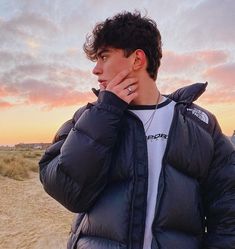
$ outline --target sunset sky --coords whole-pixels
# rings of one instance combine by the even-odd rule
[[[52,0],[0,0],[0,128],[0,145],[11,145],[23,142],[51,142],[54,134],[61,124],[71,117],[78,108],[88,102],[95,101],[96,97],[91,91],[92,87],[98,87],[96,78],[91,73],[94,64],[87,60],[82,50],[82,46],[86,36],[92,29],[96,23],[102,21],[106,18],[124,10],[132,11],[136,9],[147,14],[156,21],[162,35],[163,43],[163,57],[157,83],[162,93],[169,93],[180,87],[197,82],[209,82],[207,90],[197,103],[215,114],[225,134],[231,136],[235,127],[235,0],[229,0],[136,0],[115,1],[105,0]]]

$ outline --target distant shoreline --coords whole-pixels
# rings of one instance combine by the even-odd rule
[[[10,144],[6,145],[0,145],[0,149],[46,149],[49,145],[50,147],[51,143],[17,143],[19,144],[9,145]]]
[[[44,149],[51,145],[51,143],[41,142],[29,143],[25,143],[21,142],[23,143],[11,144],[0,144],[0,149],[15,148],[21,148],[38,149]],[[234,145],[235,145],[235,135],[231,136],[227,136]]]

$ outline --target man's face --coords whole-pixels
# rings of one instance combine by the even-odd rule
[[[119,73],[124,69],[128,69],[132,67],[133,60],[132,56],[126,57],[124,56],[124,52],[122,49],[118,49],[107,47],[108,48],[103,48],[98,50],[97,53],[97,61],[95,66],[92,72],[97,76],[98,76],[98,81],[106,88],[109,82]]]

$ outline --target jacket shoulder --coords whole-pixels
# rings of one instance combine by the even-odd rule
[[[194,122],[197,126],[201,128],[208,133],[211,138],[216,149],[220,147],[222,150],[223,148],[224,154],[228,154],[232,151],[234,150],[234,149],[231,142],[223,133],[215,115],[206,109],[200,106],[193,103],[190,105],[186,106],[185,110],[184,108],[184,116]]]
[[[176,102],[191,103],[197,100],[203,93],[205,91],[208,84],[207,82],[205,83],[195,83],[188,86],[183,87],[168,95],[165,95],[169,98],[175,101]]]
[[[189,118],[206,131],[211,135],[213,134],[215,129],[219,129],[221,132],[221,129],[214,114],[202,107],[193,103],[191,104],[186,106],[184,111],[184,115],[188,118]]]

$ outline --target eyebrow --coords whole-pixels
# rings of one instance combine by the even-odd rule
[[[110,49],[106,48],[105,48],[103,49],[102,49],[98,52],[96,56],[97,58],[101,57],[102,54],[106,52],[110,52]]]

